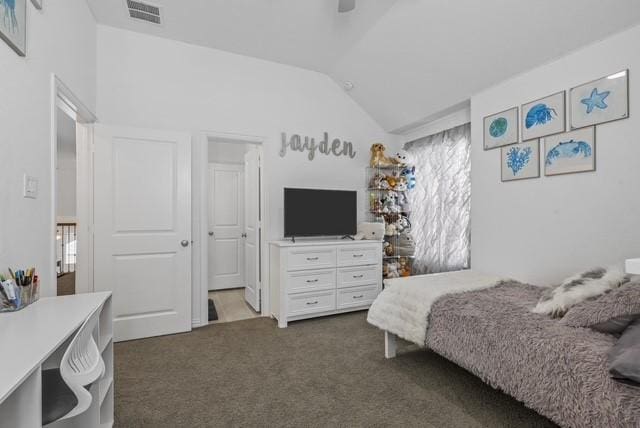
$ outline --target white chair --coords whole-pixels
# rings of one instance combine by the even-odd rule
[[[62,357],[59,368],[42,371],[42,424],[45,426],[55,421],[70,418],[84,412],[91,406],[92,396],[88,388],[104,375],[105,366],[96,343],[93,337],[93,332],[99,320],[100,308],[97,308],[85,321],[79,329]]]

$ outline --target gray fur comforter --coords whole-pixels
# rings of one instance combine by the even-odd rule
[[[557,320],[530,312],[542,293],[541,288],[514,282],[504,282],[492,288],[443,296],[432,306],[426,340],[426,346],[473,373],[492,386],[514,397],[562,426],[571,427],[640,427],[640,389],[614,381],[608,376],[606,354],[617,339],[613,336],[588,329],[564,326]]]

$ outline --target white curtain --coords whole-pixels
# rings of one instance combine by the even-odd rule
[[[412,210],[410,217],[412,224],[411,232],[416,243],[416,250],[414,264],[414,274],[442,272],[469,268],[470,261],[470,193],[471,189],[470,166],[470,123],[405,144],[404,149],[412,155],[416,168],[416,187],[408,195]]]

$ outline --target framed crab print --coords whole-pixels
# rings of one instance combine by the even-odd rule
[[[487,150],[513,144],[518,142],[519,135],[518,126],[518,106],[511,109],[485,117],[483,126],[484,128],[484,149]]]
[[[544,138],[544,170],[546,176],[591,171],[595,171],[595,126],[590,127]]]
[[[628,70],[624,70],[585,84],[570,89],[570,113],[571,129],[576,129],[607,122],[628,118],[629,114]]]
[[[521,105],[521,124],[522,140],[524,141],[560,133],[566,131],[565,102],[565,90],[552,95]]]
[[[503,182],[532,178],[538,178],[540,175],[540,160],[539,155],[540,147],[539,140],[532,140],[521,143],[501,148],[501,176]]]

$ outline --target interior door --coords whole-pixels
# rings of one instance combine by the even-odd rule
[[[245,287],[245,282],[243,237],[244,235],[244,176],[243,165],[211,163],[209,167],[209,276],[208,290],[216,290]]]
[[[94,190],[94,290],[113,291],[114,339],[119,341],[189,331],[191,327],[191,267],[190,134],[95,125]]]
[[[260,163],[260,150],[256,147],[249,149],[245,155],[245,239],[244,243],[245,251],[245,273],[246,277],[245,298],[246,302],[257,311],[260,312],[260,292],[261,282],[260,273],[261,223],[260,194],[261,196]]]

